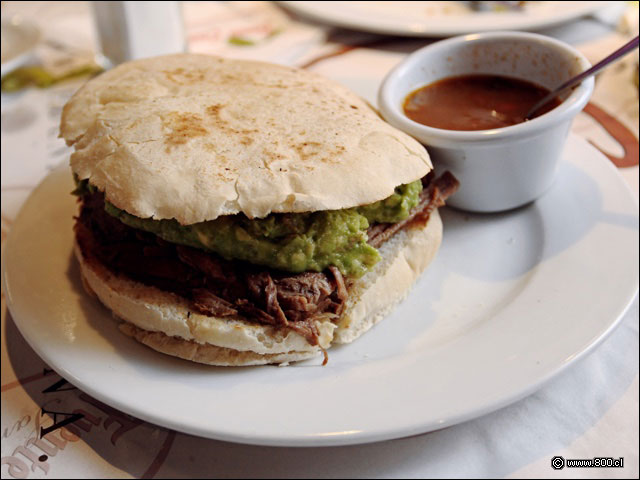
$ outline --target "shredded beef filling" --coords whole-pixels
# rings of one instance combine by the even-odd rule
[[[317,345],[319,334],[315,320],[321,315],[336,319],[342,313],[348,293],[349,280],[344,278],[337,268],[331,266],[324,272],[287,273],[252,265],[245,262],[225,260],[215,254],[188,247],[171,244],[154,235],[131,228],[105,212],[103,193],[96,192],[82,197],[82,207],[75,227],[77,240],[83,254],[89,258],[94,257],[115,273],[124,274],[142,283],[175,293],[189,299],[194,310],[209,316],[225,317],[239,316],[263,324],[289,329],[303,336],[312,345]],[[425,185],[420,197],[420,203],[412,209],[407,220],[393,224],[375,224],[368,229],[369,244],[378,248],[399,230],[413,224],[425,224],[433,210],[444,204],[444,199],[456,190],[458,183],[452,175],[447,173],[434,181],[432,173],[422,181]]]
[[[368,243],[373,247],[378,248],[400,230],[410,225],[420,226],[424,226],[427,222],[432,211],[444,205],[446,199],[458,189],[459,183],[457,179],[449,172],[445,172],[439,177],[434,179],[434,173],[432,172],[423,179],[423,189],[419,198],[419,202],[410,212],[408,218],[400,222],[394,223],[381,223],[370,226],[367,232],[368,236]]]

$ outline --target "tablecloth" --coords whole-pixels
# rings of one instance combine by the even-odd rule
[[[276,478],[323,477],[355,478],[498,477],[525,478],[638,478],[638,303],[637,296],[618,327],[598,349],[527,398],[488,415],[437,432],[366,445],[301,449],[241,445],[194,437],[140,421],[103,404],[69,384],[49,368],[25,343],[8,311],[2,294],[2,478],[218,478]],[[434,39],[404,39],[343,30],[304,20],[266,2],[185,2],[183,12],[190,50],[242,58],[253,58],[304,67],[340,81],[375,105],[377,88],[385,74],[409,53]],[[2,97],[2,249],[20,207],[38,182],[54,167],[68,160],[69,150],[57,136],[60,110],[79,83],[71,81],[45,90],[31,89]],[[589,109],[578,117],[572,130],[609,155],[638,198],[638,96],[631,79],[638,62],[631,57],[599,76]],[[89,8],[84,2],[2,2],[2,17],[17,13],[40,24],[45,37],[36,54],[44,61],[97,49]],[[593,63],[637,33],[638,2],[629,2],[540,32],[576,45]],[[551,469],[551,460],[555,455],[567,458],[624,457],[624,469]],[[85,416],[75,423],[81,436],[61,428],[55,435],[39,438],[38,431],[52,425],[55,412],[80,412]],[[619,141],[635,139],[635,155],[627,156]]]

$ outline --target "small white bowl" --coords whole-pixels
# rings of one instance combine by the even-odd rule
[[[456,37],[435,43],[416,51],[392,70],[384,80],[378,93],[379,110],[389,123],[413,136],[427,147],[437,172],[449,170],[459,179],[460,185],[458,192],[448,199],[447,204],[465,210],[480,212],[496,212],[518,207],[534,200],[544,193],[552,184],[560,156],[573,119],[583,108],[591,96],[594,86],[593,76],[586,80],[571,92],[561,96],[562,103],[551,111],[524,123],[497,129],[473,131],[456,131],[429,127],[409,119],[403,112],[403,104],[408,94],[424,86],[444,78],[472,74],[491,74],[523,79],[551,90],[591,66],[581,53],[565,43],[538,34],[519,32],[493,32]]]

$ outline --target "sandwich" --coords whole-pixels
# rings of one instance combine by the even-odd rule
[[[121,331],[157,351],[199,363],[223,366],[286,364],[322,355],[334,344],[352,342],[379,321],[406,295],[414,281],[432,260],[442,240],[442,225],[437,209],[457,187],[457,181],[448,172],[436,179],[427,151],[415,140],[385,123],[367,103],[341,85],[307,71],[259,62],[233,60],[204,55],[180,54],[127,62],[93,79],[76,92],[63,109],[60,131],[67,144],[75,148],[70,161],[80,205],[75,224],[75,251],[85,288],[119,318]]]

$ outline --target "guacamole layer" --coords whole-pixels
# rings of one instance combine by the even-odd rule
[[[411,209],[418,203],[422,187],[421,180],[409,184],[398,186],[390,197],[372,204],[348,209],[301,213],[271,214],[262,219],[250,219],[242,214],[225,216],[209,221],[188,225],[182,225],[174,219],[166,220],[142,219],[128,213],[105,201],[105,210],[130,227],[152,233],[169,242],[188,246],[216,253],[227,259],[237,259],[289,272],[320,271],[332,265],[336,266],[343,275],[360,277],[380,260],[380,253],[367,243],[367,229],[371,223],[395,223],[407,218]],[[75,194],[80,195],[93,193],[95,189],[86,179],[77,183]]]

